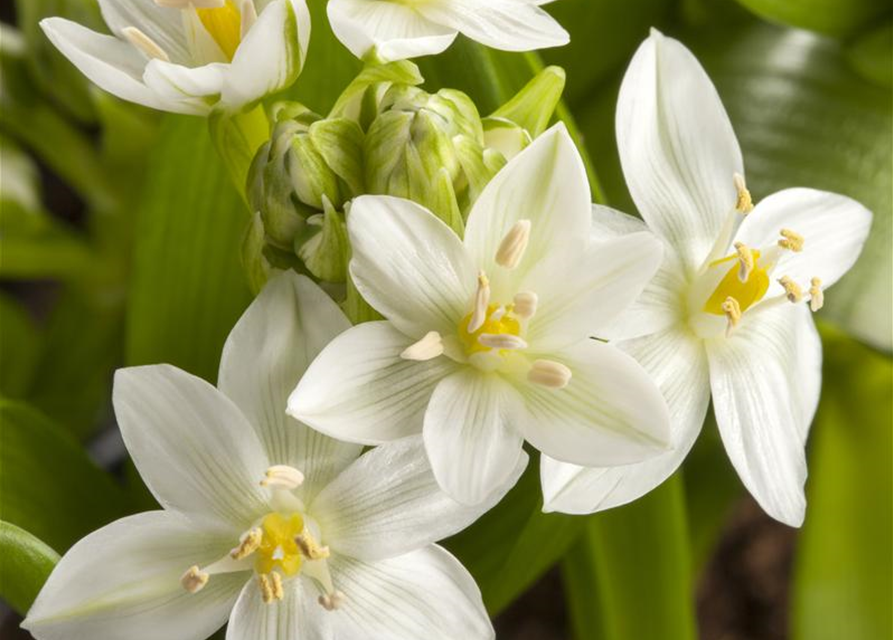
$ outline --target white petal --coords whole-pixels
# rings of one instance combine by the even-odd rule
[[[335,585],[346,597],[344,606],[335,612],[333,620],[338,638],[362,638],[366,640],[492,640],[494,631],[484,608],[479,590],[470,574],[455,558],[442,548],[433,545],[411,553],[375,563],[368,563],[338,555],[333,557],[330,564]]]
[[[147,64],[147,59],[131,45],[114,37],[98,34],[76,23],[60,18],[49,18],[41,21],[40,25],[52,43],[89,79],[102,89],[122,99],[152,108],[190,114],[202,114],[207,112],[207,107],[193,102],[176,102],[164,100],[145,85],[141,77]]]
[[[280,601],[269,604],[263,602],[260,588],[256,579],[251,579],[244,587],[232,612],[226,634],[226,640],[334,640],[330,614],[319,605],[317,600],[320,593],[309,580],[299,577],[284,581],[284,598]]]
[[[270,465],[255,432],[233,402],[205,381],[168,364],[121,369],[116,372],[113,393],[115,412],[125,444],[144,481],[162,505],[190,515],[202,515],[242,528],[266,510],[266,498],[259,486],[259,480]]]
[[[22,626],[42,640],[156,640],[160,638],[175,638],[183,640],[203,640],[223,625],[242,585],[247,578],[246,573],[213,576],[205,588],[195,594],[187,593],[180,584],[181,575],[191,566],[207,564],[219,558],[232,544],[231,538],[198,529],[184,517],[175,513],[156,511],[127,517],[104,527],[84,538],[67,552],[44,585]]]
[[[113,33],[120,37],[126,27],[136,27],[150,38],[165,51],[173,62],[181,64],[190,64],[191,57],[184,29],[181,10],[177,8],[161,7],[152,0],[99,0],[103,18]]]
[[[512,406],[516,412],[521,401],[515,390],[498,375],[480,372],[471,367],[464,367],[438,383],[426,411],[423,431],[427,454],[438,482],[445,492],[461,503],[471,505],[493,500],[494,495],[502,496],[518,478],[518,470],[526,467],[527,455],[522,451],[523,435],[507,421]]]
[[[625,179],[639,212],[652,230],[660,235],[679,251],[687,268],[694,271],[706,257],[728,216],[734,209],[738,195],[733,176],[744,173],[740,149],[727,115],[712,83],[694,56],[679,42],[652,30],[652,36],[642,44],[630,64],[623,81],[618,100],[616,123],[618,146]]]
[[[664,244],[650,232],[639,232],[592,244],[573,265],[565,265],[555,270],[537,270],[521,285],[521,289],[537,292],[539,298],[537,314],[531,319],[526,337],[532,348],[543,350],[560,349],[589,336],[598,335],[624,312],[640,295],[657,271],[662,262]]]
[[[419,4],[418,11],[432,21],[455,29],[471,39],[496,49],[511,51],[528,51],[565,45],[570,41],[568,33],[547,13],[528,0],[432,0]]]
[[[324,291],[306,277],[289,270],[270,281],[242,316],[228,337],[223,351],[218,379],[218,388],[237,404],[256,431],[272,464],[290,465],[301,470],[306,478],[302,488],[305,499],[317,492],[360,454],[361,446],[337,441],[309,428],[286,414],[287,400],[312,361],[332,339],[350,327],[350,323],[339,308]]]
[[[424,444],[418,435],[380,446],[366,453],[326,488],[311,505],[310,510],[319,523],[325,541],[335,552],[370,561],[391,557],[418,549],[454,534],[466,527],[497,503],[504,491],[475,506],[465,506],[448,497],[438,486],[425,455]],[[524,466],[517,465],[510,480],[516,480]]]
[[[457,31],[425,19],[412,5],[390,0],[330,0],[327,6],[329,21],[336,36],[357,58],[364,58],[374,50],[377,58],[384,62],[440,53],[449,47],[457,35]]]
[[[549,358],[567,366],[573,374],[570,383],[562,389],[552,389],[523,380],[517,383],[525,398],[525,409],[512,418],[518,421],[527,440],[545,454],[563,461],[585,466],[612,466],[639,462],[669,450],[670,420],[667,406],[656,384],[633,358],[614,347],[594,340],[585,340]]]
[[[781,228],[792,230],[804,238],[803,252],[784,252],[773,274],[775,276],[787,275],[807,289],[811,278],[816,276],[821,279],[823,288],[833,284],[852,267],[859,255],[868,235],[872,219],[871,213],[856,201],[841,195],[804,188],[782,190],[760,201],[739,227],[736,240],[756,248],[773,245],[778,241]],[[769,294],[781,295],[782,287],[774,282]]]
[[[545,132],[514,158],[491,180],[475,203],[469,215],[464,242],[476,265],[490,277],[494,300],[505,303],[517,292],[518,283],[534,268],[547,270],[552,262],[571,263],[585,251],[591,224],[591,202],[587,176],[581,157],[563,124],[559,124]],[[496,253],[504,237],[519,220],[529,220],[531,224],[529,242],[521,260],[512,271],[496,265]]]
[[[166,102],[196,102],[196,99],[201,99],[209,106],[218,100],[223,86],[225,65],[216,63],[194,68],[174,64],[160,60],[151,60],[146,67],[143,79],[147,87]]]
[[[657,334],[618,344],[622,349],[637,359],[660,387],[670,410],[673,450],[637,464],[613,467],[583,467],[557,461],[544,455],[541,460],[541,475],[545,505],[543,510],[577,514],[588,514],[625,504],[639,498],[659,485],[677,469],[687,455],[701,430],[709,403],[710,387],[706,354],[701,343],[685,327],[675,327]]]
[[[726,450],[743,483],[768,514],[780,521],[793,526],[802,524],[806,507],[803,489],[807,474],[804,445],[819,398],[821,375],[821,343],[807,307],[803,305],[781,305],[773,307],[752,309],[753,315],[725,340],[718,340],[707,343],[714,410]]]
[[[369,322],[354,327],[336,338],[311,365],[288,401],[288,413],[316,429],[339,439],[367,444],[378,444],[421,432],[425,408],[437,382],[453,371],[457,365],[445,356],[426,361],[404,360],[399,355],[414,341],[407,338],[387,322]]]
[[[383,196],[363,196],[353,201],[348,218],[348,226],[353,252],[350,271],[358,290],[368,302],[406,335],[419,339],[433,329],[444,335],[455,333],[459,322],[470,310],[471,301],[476,288],[478,274],[459,239],[452,230],[426,209],[408,200]]]
[[[297,79],[302,69],[309,40],[309,13],[303,0],[273,0],[262,10],[256,22],[240,43],[226,74],[226,82],[223,90],[222,101],[229,108],[238,108],[252,103],[289,86]]]

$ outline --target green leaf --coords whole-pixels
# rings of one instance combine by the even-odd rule
[[[18,398],[25,394],[32,380],[41,349],[40,335],[26,309],[10,296],[4,294],[0,296],[0,357],[0,396]]]
[[[128,512],[122,492],[109,475],[94,465],[71,435],[26,404],[0,399],[0,422],[3,428],[3,445],[0,449],[0,502],[3,520],[24,528],[57,550],[63,551],[89,532]]]
[[[163,124],[150,159],[137,227],[131,285],[127,311],[126,360],[130,365],[168,362],[211,381],[215,380],[221,349],[226,337],[251,298],[246,278],[240,262],[241,244],[249,222],[244,207],[212,145],[203,119],[169,115]]]
[[[893,74],[891,70],[893,66],[893,20],[859,35],[850,43],[847,49],[847,56],[851,65],[862,77],[882,87],[890,88],[893,83]]]
[[[837,333],[824,332],[825,354],[823,396],[812,431],[807,490],[808,506],[807,516],[797,550],[793,591],[793,640],[873,640],[893,637],[893,574],[890,569],[893,564],[893,514],[890,509],[893,504],[893,439],[890,434],[893,421],[893,361],[854,342]]]
[[[680,477],[674,476],[648,495],[628,505],[587,517],[584,531],[564,559],[562,565],[575,639],[580,640],[623,640],[653,638],[664,640],[694,640],[696,636],[692,583],[683,491]]]
[[[879,17],[890,12],[890,4],[875,0],[738,0],[738,2],[756,14],[768,20],[833,36],[842,36],[851,35],[865,26],[870,25]]]
[[[0,520],[0,597],[21,615],[25,615],[54,567],[59,560],[59,555],[51,548],[39,539],[21,528]]]

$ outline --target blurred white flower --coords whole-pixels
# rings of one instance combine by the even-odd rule
[[[329,19],[336,36],[357,57],[364,58],[370,55],[381,61],[392,61],[440,53],[449,47],[459,33],[492,48],[510,51],[528,51],[564,45],[569,42],[569,35],[553,18],[538,6],[552,0],[330,0],[327,7]]]
[[[40,21],[43,30],[56,47],[86,76],[101,88],[123,99],[157,109],[179,113],[205,115],[214,110],[237,111],[293,83],[301,72],[310,38],[310,16],[304,0],[99,0],[103,16],[113,36],[97,33],[66,19],[55,17]]]
[[[524,438],[549,455],[578,464],[628,464],[665,451],[669,434],[667,407],[658,389],[632,357],[589,336],[615,319],[639,294],[660,264],[662,244],[647,232],[596,245],[590,241],[591,198],[583,162],[564,126],[559,124],[535,140],[496,175],[472,206],[463,240],[429,211],[405,199],[367,195],[354,200],[347,219],[353,252],[350,271],[360,293],[389,321],[361,324],[338,337],[315,360],[289,400],[289,413],[319,430],[344,440],[373,444],[422,432],[436,478],[449,495],[468,505],[484,501],[513,481],[515,467],[528,459],[522,448]]]
[[[472,508],[461,506],[440,491],[426,461],[420,437],[405,439],[360,455],[362,447],[334,441],[289,418],[284,411],[287,395],[319,349],[350,325],[335,304],[309,279],[289,273],[271,282],[236,325],[223,351],[218,388],[169,365],[121,369],[115,379],[114,404],[124,440],[140,473],[164,510],[133,515],[108,525],[79,542],[60,560],[22,625],[40,640],[206,638],[228,620],[227,640],[291,640],[295,638],[488,639],[494,635],[474,580],[454,557],[432,543],[467,526],[493,504]]]
[[[804,482],[807,474],[804,445],[821,391],[821,344],[810,312],[821,308],[825,291],[855,263],[869,231],[872,214],[858,203],[841,195],[801,188],[790,189],[768,196],[754,207],[745,183],[742,157],[736,137],[714,86],[694,56],[681,44],[654,31],[637,52],[623,80],[617,110],[617,138],[623,169],[630,192],[645,223],[601,206],[594,209],[594,235],[623,237],[650,228],[666,245],[664,264],[639,301],[620,319],[611,335],[652,373],[667,398],[673,420],[674,450],[644,463],[623,467],[590,469],[542,458],[546,510],[588,514],[634,500],[663,482],[682,463],[701,429],[712,393],[715,417],[727,452],[744,485],[772,518],[799,527],[805,514]]]

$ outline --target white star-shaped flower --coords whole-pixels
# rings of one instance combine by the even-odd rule
[[[371,55],[381,61],[392,61],[440,53],[449,47],[459,33],[492,48],[510,51],[528,51],[565,45],[569,42],[569,35],[553,18],[538,6],[552,0],[330,0],[327,7],[330,23],[338,39],[357,57],[364,58]]]
[[[237,111],[292,84],[301,72],[310,38],[310,16],[304,0],[99,0],[102,15],[113,35],[99,34],[71,21],[56,17],[41,21],[42,28],[52,42],[84,75],[101,88],[125,100],[161,110],[187,114],[206,115],[213,110]]]
[[[869,231],[872,214],[857,202],[840,195],[803,188],[787,189],[767,197],[754,206],[745,184],[742,156],[734,132],[714,86],[693,55],[681,44],[654,31],[637,52],[623,80],[617,110],[617,138],[624,174],[636,206],[647,224],[603,207],[596,208],[594,234],[621,237],[650,228],[666,245],[664,265],[640,299],[615,327],[614,337],[629,339],[619,345],[639,360],[660,384],[672,410],[675,450],[643,463],[624,467],[589,469],[543,458],[542,473],[547,510],[587,514],[634,500],[661,483],[679,466],[698,436],[712,394],[715,417],[727,452],[743,483],[772,518],[796,527],[802,523],[805,511],[804,483],[807,475],[804,445],[821,391],[821,343],[810,314],[822,306],[825,291],[855,263]]]
[[[372,445],[422,432],[435,475],[446,492],[467,505],[487,500],[511,481],[517,464],[528,459],[521,446],[525,439],[550,456],[578,464],[629,464],[666,450],[670,418],[658,388],[635,360],[614,347],[589,338],[610,323],[638,296],[661,262],[661,242],[644,232],[600,244],[590,242],[591,196],[582,160],[564,126],[557,124],[510,161],[485,188],[470,212],[463,240],[428,210],[405,199],[367,195],[354,200],[347,218],[353,254],[349,272],[361,294],[387,321],[364,323],[342,334],[323,351],[289,399],[289,412],[311,426],[338,438]]]
[[[306,278],[290,273],[271,281],[232,331],[224,349],[217,388],[170,365],[138,367],[118,371],[114,391],[115,409],[124,440],[141,475],[164,509],[131,516],[110,524],[77,543],[57,565],[22,625],[39,640],[141,640],[206,638],[228,621],[227,640],[292,640],[296,638],[489,639],[494,634],[473,579],[452,555],[432,543],[465,527],[493,503],[472,508],[459,505],[440,491],[427,463],[420,438],[407,438],[360,455],[362,447],[334,441],[285,416],[286,398],[312,358],[332,338],[350,325],[326,294]]]

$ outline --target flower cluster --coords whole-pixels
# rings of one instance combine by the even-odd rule
[[[624,79],[617,108],[617,137],[624,173],[641,220],[593,203],[584,161],[563,123],[547,128],[564,84],[561,70],[547,69],[501,109],[483,119],[469,96],[447,88],[430,94],[410,57],[441,52],[461,33],[486,45],[515,52],[565,44],[568,34],[532,0],[330,0],[327,11],[335,34],[366,66],[325,117],[297,103],[276,103],[268,142],[259,149],[250,172],[247,199],[256,215],[246,266],[264,287],[232,331],[223,350],[217,387],[167,364],[119,370],[112,394],[119,428],[135,465],[162,509],[117,520],[73,546],[52,573],[23,624],[40,640],[83,638],[206,638],[227,622],[228,640],[310,638],[414,640],[494,637],[479,591],[470,573],[436,542],[459,532],[502,500],[538,451],[545,511],[590,513],[635,500],[661,483],[681,464],[701,429],[711,396],[723,443],[744,484],[772,517],[795,526],[804,520],[805,442],[820,391],[821,344],[810,315],[822,307],[825,291],[853,265],[867,237],[872,214],[844,196],[807,189],[789,189],[753,203],[736,137],[713,85],[690,51],[656,31],[639,48]],[[42,23],[49,38],[95,83],[123,98],[162,110],[203,115],[243,111],[295,81],[305,61],[311,26],[304,0],[99,0],[112,37],[54,17]],[[339,306],[351,288],[379,319],[354,325]]]

